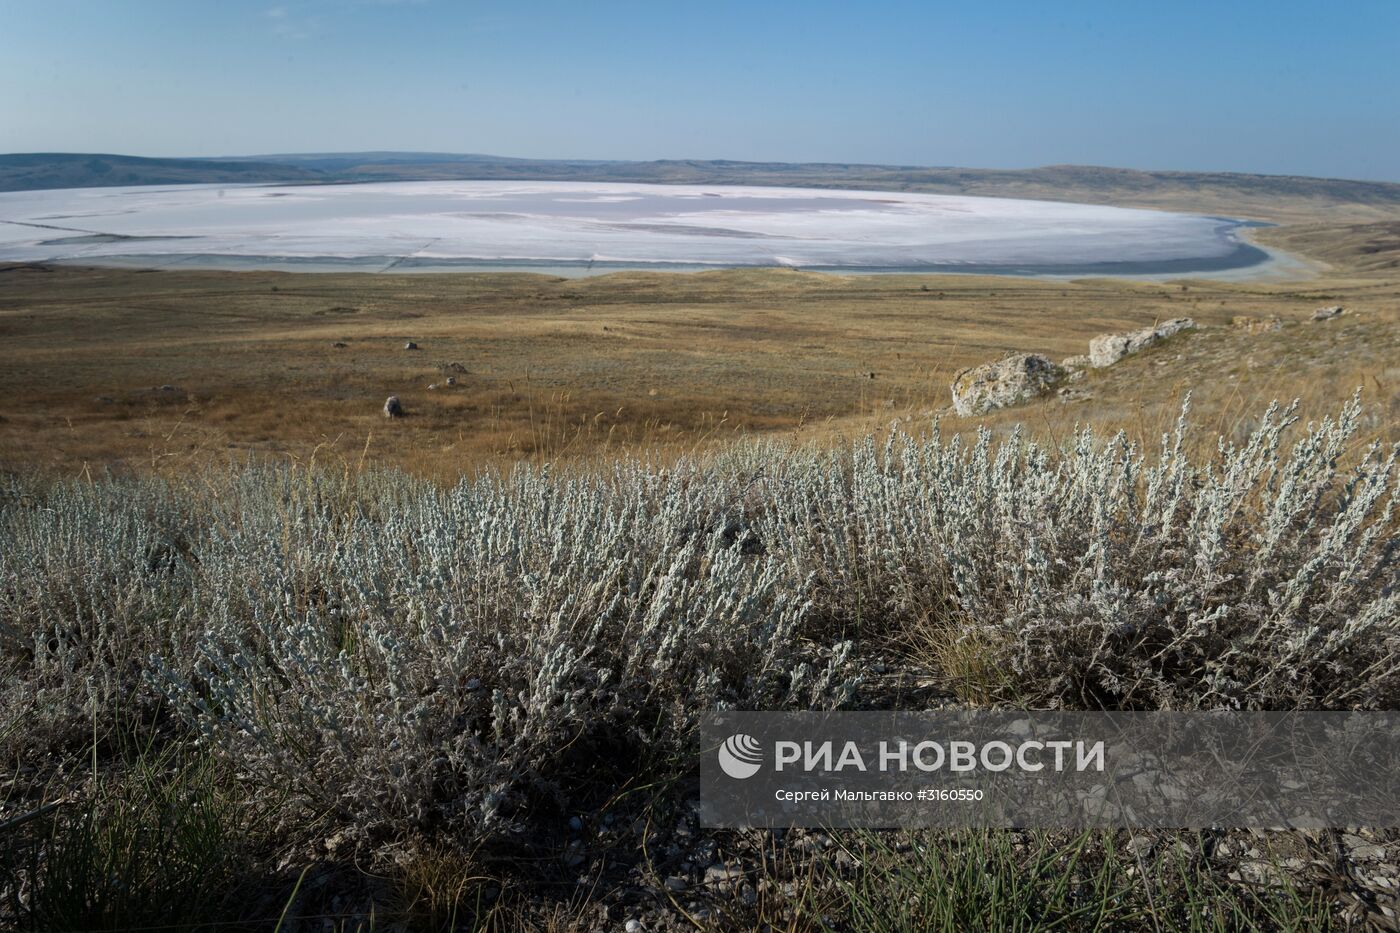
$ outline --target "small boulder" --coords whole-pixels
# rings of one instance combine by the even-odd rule
[[[440,386],[436,383],[432,383],[426,387],[430,390],[437,390]]]
[[[961,416],[970,416],[1020,403],[1048,392],[1065,372],[1046,357],[1036,354],[1017,354],[1004,359],[965,370],[956,377],[951,387],[954,410]]]
[[[1189,318],[1178,318],[1156,326],[1130,332],[1114,334],[1102,334],[1090,340],[1089,353],[1091,365],[1097,369],[1112,365],[1126,356],[1139,352],[1181,331],[1195,328],[1196,324]]]
[[[398,396],[389,396],[384,404],[383,410],[385,417],[390,418],[402,417],[405,413]]]
[[[419,349],[417,344],[413,341],[409,341],[405,343],[405,344],[403,349],[407,351],[415,350]]]
[[[345,348],[348,346],[345,342],[339,341],[333,343],[333,347],[338,349]]]
[[[455,376],[447,376],[445,382],[446,386],[456,386],[456,380]]]
[[[1330,306],[1316,309],[1311,316],[1311,320],[1315,322],[1330,320],[1342,315],[1345,311],[1344,307],[1340,306]]]

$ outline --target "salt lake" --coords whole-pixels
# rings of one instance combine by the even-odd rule
[[[572,275],[636,268],[681,270],[752,266],[781,266],[833,272],[957,272],[1038,275],[1186,275],[1250,269],[1269,262],[1272,255],[1240,239],[1243,222],[1224,218],[1058,202],[911,193],[788,188],[560,182],[443,181],[312,186],[202,185],[95,188],[0,193],[0,261],[44,261],[152,267],[394,271],[521,269]]]

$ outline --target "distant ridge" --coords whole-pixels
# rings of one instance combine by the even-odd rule
[[[1156,171],[1068,165],[1011,170],[876,165],[849,163],[793,163],[702,160],[615,161],[522,159],[489,155],[376,151],[372,152],[288,154],[221,158],[150,158],[105,154],[44,153],[0,155],[0,191],[103,186],[208,183],[281,183],[324,184],[424,180],[505,180],[637,182],[668,184],[733,184],[851,188],[1056,200],[1220,213],[1271,220],[1295,219],[1322,211],[1355,220],[1400,218],[1400,183],[1253,174]]]
[[[288,164],[276,164],[253,160],[220,160],[140,157],[110,154],[30,153],[0,155],[0,191],[85,187],[210,183],[300,182],[320,180],[319,173]]]

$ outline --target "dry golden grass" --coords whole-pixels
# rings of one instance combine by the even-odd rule
[[[1186,332],[1149,351],[1102,370],[1092,370],[1071,390],[1088,394],[1084,399],[1051,398],[973,419],[943,418],[945,432],[983,425],[1002,430],[1021,422],[1042,437],[1063,440],[1077,423],[1090,424],[1100,431],[1124,431],[1136,443],[1152,445],[1173,428],[1184,400],[1190,395],[1197,444],[1214,445],[1217,437],[1240,442],[1250,433],[1267,402],[1299,400],[1301,415],[1314,419],[1335,414],[1343,401],[1359,389],[1366,404],[1361,443],[1376,438],[1400,443],[1400,307],[1391,302],[1355,307],[1338,320],[1317,323],[1284,319],[1276,332],[1252,334],[1228,325],[1211,325],[1196,332]]]
[[[378,275],[116,270],[41,266],[0,266],[0,467],[64,472],[184,468],[250,452],[294,458],[388,463],[441,479],[517,459],[574,460],[641,452],[668,456],[754,433],[779,432],[806,441],[854,435],[892,422],[926,423],[948,405],[947,386],[958,370],[1015,351],[1039,351],[1056,358],[1083,353],[1092,335],[1191,315],[1207,329],[1081,382],[1093,398],[1067,405],[1054,398],[983,419],[994,425],[1022,421],[1058,435],[1079,419],[1152,437],[1171,422],[1186,390],[1194,391],[1197,411],[1229,434],[1269,398],[1301,396],[1325,409],[1364,383],[1394,425],[1400,277],[1363,248],[1376,237],[1352,231],[1346,250],[1335,227],[1271,230],[1294,248],[1326,253],[1331,272],[1296,283],[1069,281],[961,276],[837,276],[779,270],[619,274],[572,280],[529,274]],[[1229,328],[1236,315],[1280,316],[1286,323],[1279,333],[1249,336]],[[1317,306],[1340,303],[1357,312],[1327,324],[1301,323]],[[400,396],[410,416],[389,422],[379,412],[388,394]],[[466,369],[449,388],[441,367],[454,362]]]

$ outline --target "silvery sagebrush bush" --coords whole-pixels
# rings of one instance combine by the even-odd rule
[[[969,640],[1005,678],[996,695],[1009,703],[1087,708],[1394,708],[1400,698],[1395,452],[1353,443],[1360,406],[1353,401],[1336,418],[1302,427],[1291,409],[1269,408],[1248,438],[1196,463],[1188,455],[1186,413],[1155,455],[1084,429],[1059,448],[981,432],[974,442],[898,433],[831,452],[755,443],[662,470],[634,462],[566,475],[537,467],[467,480],[448,490],[389,471],[359,475],[255,464],[176,482],[152,478],[75,482],[5,481],[0,497],[0,755],[40,776],[85,755],[120,720],[197,738],[251,788],[287,799],[286,828],[380,855],[388,842],[421,833],[468,848],[508,839],[566,812],[598,807],[624,789],[673,779],[692,767],[695,717],[711,708],[832,708],[859,702],[860,669],[849,640],[892,647]]]
[[[749,554],[730,517],[732,489],[690,464],[661,473],[623,464],[610,474],[559,478],[523,467],[504,479],[486,478],[443,492],[426,483],[381,478],[346,496],[287,471],[250,471],[199,543],[199,573],[188,599],[190,618],[199,619],[200,646],[180,656],[151,656],[150,683],[250,780],[291,793],[304,813],[322,814],[369,846],[409,832],[433,832],[469,845],[522,826],[531,807],[585,807],[688,752],[697,715],[719,706],[806,707],[839,704],[853,687],[846,643],[816,649],[805,638],[806,588],[774,560]]]
[[[1019,430],[997,447],[985,430],[970,449],[937,433],[923,442],[894,431],[880,452],[867,440],[841,461],[790,462],[759,533],[799,571],[814,572],[827,610],[859,621],[867,637],[888,633],[928,640],[973,639],[992,667],[1010,672],[1003,694],[1021,704],[1099,708],[1395,708],[1400,702],[1400,541],[1397,534],[1396,452],[1373,444],[1350,457],[1361,405],[1355,397],[1337,416],[1306,427],[1287,452],[1284,437],[1297,421],[1294,408],[1270,407],[1241,446],[1220,442],[1215,457],[1195,466],[1185,452],[1187,407],[1153,459],[1118,436],[1101,442],[1086,428],[1058,451],[1026,441]]]
[[[186,547],[197,532],[197,512],[158,479],[135,484],[39,483],[12,478],[0,485],[0,754],[6,768],[41,771],[49,756],[92,743],[95,730],[107,735],[114,718],[137,720],[149,711],[150,695],[141,690],[140,675],[150,654],[185,655],[191,651],[188,597],[191,579]]]

